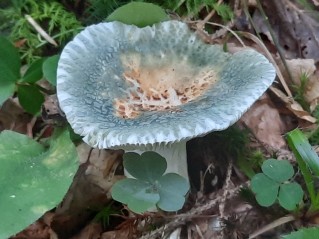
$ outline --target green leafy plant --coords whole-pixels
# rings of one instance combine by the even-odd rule
[[[223,21],[227,21],[233,18],[233,12],[229,6],[230,5],[228,5],[224,3],[219,4],[218,5],[217,0],[174,0],[168,1],[163,0],[159,1],[149,1],[157,4],[161,6],[166,9],[169,9],[183,16],[197,16],[203,8],[209,11],[210,9],[214,9],[218,15],[222,18]]]
[[[312,227],[310,228],[303,228],[295,232],[290,233],[292,234],[287,235],[280,237],[283,239],[312,239],[319,238],[319,227]]]
[[[136,153],[126,153],[123,157],[125,170],[135,178],[128,178],[118,181],[112,188],[112,195],[113,199],[122,203],[127,204],[129,209],[137,213],[142,213],[148,210],[153,209],[157,206],[159,208],[165,211],[176,211],[182,208],[185,201],[185,196],[189,189],[189,185],[186,179],[175,173],[170,173],[164,174],[166,170],[167,166],[166,160],[160,155],[152,151],[148,151],[140,155]]]
[[[44,97],[43,93],[44,89],[36,83],[43,77],[43,69],[42,69],[45,58],[42,58],[35,61],[30,65],[24,74],[20,73],[21,64],[18,51],[6,38],[0,36],[0,70],[1,74],[0,79],[0,105],[11,96],[16,92],[20,103],[24,110],[29,113],[35,115],[40,111],[42,103],[44,102]],[[44,67],[44,72],[52,81],[54,84],[54,77],[52,71],[56,70],[57,60],[49,58]]]
[[[160,7],[156,5],[149,3],[135,2],[131,2],[117,9],[111,14],[108,16],[107,21],[119,21],[126,24],[130,24],[135,25],[139,27],[143,27],[151,25],[163,21],[168,20],[168,17],[164,10]]]
[[[88,6],[85,10],[85,14],[84,15],[86,16],[84,20],[86,24],[87,23],[90,24],[99,22],[104,21],[107,16],[108,16],[116,9],[120,6],[125,4],[129,2],[130,1],[124,0],[88,0]]]
[[[56,1],[51,0],[47,1],[23,0],[15,0],[10,7],[0,10],[0,17],[5,19],[1,25],[0,23],[0,29],[5,28],[9,29],[9,40],[16,41],[22,40],[24,42],[19,49],[22,56],[21,58],[29,63],[38,58],[42,53],[41,47],[46,43],[29,23],[25,17],[26,14],[31,16],[51,37],[57,41],[58,45],[64,44],[64,41],[71,37],[81,29],[81,23],[76,19],[74,14],[66,11],[62,5]]]
[[[49,142],[49,148],[24,135],[11,131],[2,131],[0,134],[0,161],[1,165],[0,170],[0,211],[1,209],[0,218],[0,238],[6,238],[18,232],[39,218],[45,212],[53,208],[62,200],[72,181],[75,173],[78,167],[77,153],[75,147],[69,137],[68,131],[57,129]]]
[[[251,181],[251,188],[256,195],[256,199],[259,204],[266,207],[273,205],[277,200],[281,206],[287,210],[295,210],[299,204],[302,200],[303,196],[303,191],[301,187],[298,183],[287,181],[292,178],[294,174],[294,170],[292,166],[288,161],[284,160],[269,159],[263,162],[262,169],[262,173],[259,173],[254,176]]]
[[[52,85],[56,86],[57,74],[57,70],[59,58],[61,56],[57,55],[53,55],[55,56],[48,57],[48,58],[44,60],[42,67],[43,75]]]
[[[163,0],[142,0],[140,1],[132,1],[135,3],[139,3],[144,2],[153,3],[163,8],[177,13],[183,16],[194,16],[198,15],[201,10],[206,9],[208,12],[210,9],[214,9],[224,22],[233,19],[233,12],[229,6],[229,5],[222,3],[218,5],[217,0],[173,0],[169,1]],[[88,15],[86,21],[90,23],[104,21],[105,17],[110,15],[115,9],[131,2],[127,0],[117,0],[119,1],[111,0],[89,0],[89,6],[86,11],[86,15]],[[133,13],[126,16],[126,18],[135,17],[139,14]],[[142,16],[149,13],[145,10],[142,15]]]
[[[319,158],[315,151],[312,148],[304,134],[298,129],[295,129],[287,134],[287,141],[289,146],[292,150],[295,156],[300,170],[304,179],[305,184],[308,192],[311,204],[307,213],[311,213],[319,210],[319,192],[316,191],[315,178],[319,176]]]

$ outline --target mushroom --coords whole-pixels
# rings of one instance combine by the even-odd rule
[[[102,23],[88,27],[81,32],[64,48],[59,61],[57,75],[57,94],[60,105],[74,131],[84,137],[83,140],[92,147],[120,149],[138,152],[149,150],[156,151],[168,160],[167,172],[176,172],[188,180],[186,149],[186,143],[189,139],[225,129],[238,120],[243,113],[261,96],[272,83],[275,77],[274,66],[262,55],[253,50],[245,50],[232,54],[223,51],[222,46],[206,44],[181,21],[167,21],[148,27],[140,28],[118,22]]]

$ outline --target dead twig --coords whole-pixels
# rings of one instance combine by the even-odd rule
[[[259,229],[253,233],[249,236],[249,239],[253,239],[262,234],[279,226],[295,220],[296,218],[292,215],[288,215],[283,217],[282,217],[270,223]]]
[[[151,232],[139,238],[140,239],[147,239],[160,237],[167,232],[173,231],[178,227],[186,223],[186,222],[191,220],[192,218],[197,217],[210,210],[216,206],[224,200],[223,196],[219,196],[203,205],[198,206],[190,210],[186,213],[176,215],[176,219],[175,219],[171,221]],[[229,188],[226,198],[226,200],[229,200],[236,196],[239,191],[242,187],[250,185],[249,184],[249,182],[247,182],[235,187]],[[220,189],[223,190],[225,189]]]
[[[26,20],[30,23],[37,32],[48,42],[57,47],[58,45],[56,41],[47,33],[45,31],[30,15],[25,15]]]

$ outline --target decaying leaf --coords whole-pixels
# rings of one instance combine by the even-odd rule
[[[0,131],[7,129],[8,130],[12,130],[23,134],[27,133],[27,125],[31,120],[32,117],[24,113],[24,111],[14,99],[8,99],[0,108]]]
[[[306,111],[302,108],[300,104],[293,99],[285,95],[280,89],[273,87],[271,87],[272,92],[285,103],[286,107],[296,116],[301,119],[307,121],[311,123],[315,123],[317,120],[317,119],[310,115],[310,113]]]
[[[263,1],[263,8],[273,29],[276,38],[283,51],[285,52],[285,57],[290,59],[297,58],[313,58],[317,63],[319,60],[319,24],[316,17],[318,17],[318,13],[304,10],[293,1],[289,0],[284,0],[280,1],[274,0],[269,0],[267,1]],[[269,35],[265,22],[261,20],[262,16],[258,14],[253,17],[256,25],[260,32]]]
[[[273,148],[278,150],[282,148],[286,147],[285,139],[284,141],[283,136],[285,132],[285,124],[280,117],[278,110],[272,103],[269,97],[265,94],[242,116],[240,121],[244,123],[253,133],[258,140],[263,143]]]

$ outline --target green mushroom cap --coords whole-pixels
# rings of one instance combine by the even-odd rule
[[[272,83],[276,74],[273,65],[262,55],[253,50],[245,50],[232,54],[226,52],[219,46],[206,44],[182,22],[176,21],[167,21],[148,27],[141,28],[116,22],[102,23],[88,27],[80,33],[64,48],[59,62],[57,76],[57,93],[60,105],[75,132],[83,136],[85,142],[94,147],[103,148],[108,148],[134,145],[145,146],[152,144],[169,144],[207,134],[212,131],[223,130],[238,120],[243,113],[261,96]]]

